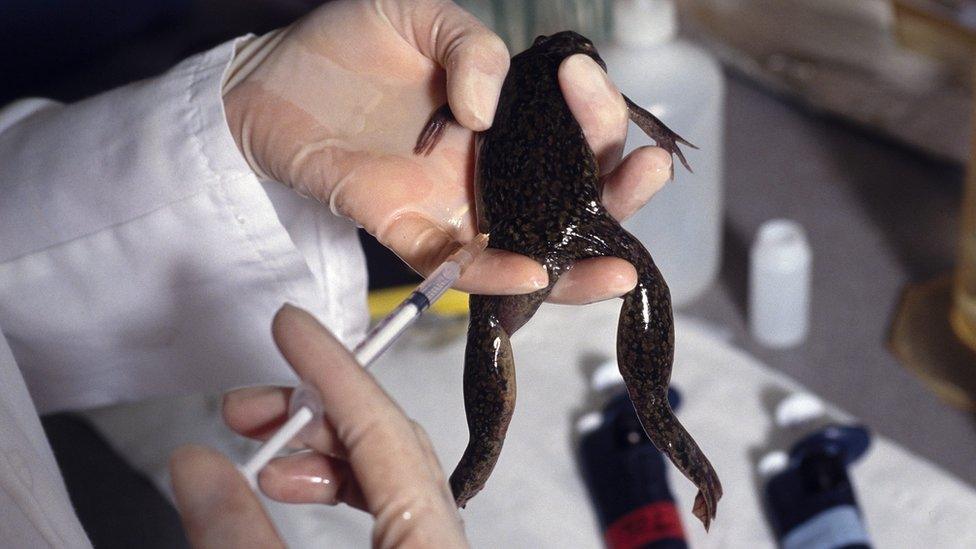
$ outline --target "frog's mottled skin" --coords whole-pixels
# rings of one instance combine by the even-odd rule
[[[613,219],[602,204],[597,160],[562,95],[556,76],[560,62],[571,54],[585,53],[606,68],[589,40],[571,31],[538,38],[532,47],[512,59],[492,127],[477,137],[476,191],[480,231],[490,234],[489,247],[515,252],[536,259],[548,269],[549,286],[526,296],[470,296],[471,317],[465,356],[464,394],[470,437],[467,449],[449,481],[458,505],[462,506],[484,486],[499,456],[513,409],[516,395],[514,361],[509,337],[533,315],[561,275],[582,259],[606,256],[621,257],[634,265],[638,274],[638,285],[625,296],[618,326],[617,361],[638,415],[649,437],[699,489],[693,510],[708,528],[722,491],[718,477],[704,454],[673,414],[667,399],[674,349],[673,319],[669,290],[646,248]],[[631,118],[649,135],[687,165],[675,142],[686,143],[654,117],[627,99]],[[418,140],[417,153],[430,152],[451,113],[444,107],[435,114]]]

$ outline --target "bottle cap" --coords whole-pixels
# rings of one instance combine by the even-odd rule
[[[783,428],[789,428],[796,427],[821,417],[825,414],[825,408],[823,402],[818,398],[808,393],[795,393],[781,401],[777,406],[775,412],[775,422],[778,427]]]
[[[593,411],[585,414],[577,419],[575,426],[576,433],[585,434],[594,431],[602,425],[603,421],[603,417],[601,413],[596,411]]]
[[[775,219],[766,222],[761,226],[753,243],[750,254],[749,295],[749,313],[750,329],[754,338],[768,347],[783,348],[797,345],[805,339],[808,330],[811,286],[812,252],[803,227],[794,221],[785,219]]]
[[[847,467],[862,457],[870,446],[870,433],[867,428],[861,425],[829,425],[823,429],[811,434],[797,442],[790,451],[791,462],[802,462],[805,456],[815,453],[823,453],[833,456],[837,456]]]
[[[767,453],[763,456],[756,465],[757,471],[760,477],[767,478],[777,474],[781,472],[787,468],[789,464],[789,455],[784,451],[778,450]]]
[[[626,46],[654,46],[671,40],[677,35],[677,18],[674,0],[615,0],[612,7],[613,23],[613,30],[612,35],[615,42]]]

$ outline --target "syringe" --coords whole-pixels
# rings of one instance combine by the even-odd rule
[[[353,354],[359,363],[366,368],[390,346],[429,306],[443,295],[460,277],[463,272],[487,246],[488,236],[480,233],[471,241],[456,251],[439,266],[397,307],[374,327],[355,349]],[[254,487],[258,473],[267,463],[314,419],[321,420],[322,408],[318,391],[304,382],[296,388],[292,395],[289,410],[289,418],[257,451],[239,470]]]

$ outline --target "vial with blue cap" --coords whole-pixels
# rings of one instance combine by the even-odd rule
[[[578,464],[603,533],[605,546],[609,549],[687,549],[684,532],[669,484],[667,460],[648,438],[641,425],[617,368],[616,361],[608,361],[594,372],[591,381],[592,396],[606,400],[601,409],[584,414],[576,422],[578,440]],[[668,397],[673,409],[677,408],[680,398],[677,392],[670,388]]]
[[[776,451],[766,454],[759,463],[759,473],[765,479],[762,495],[768,519],[781,549],[869,549],[871,545],[848,468],[864,455],[870,444],[870,433],[864,426],[855,425],[826,424],[799,438],[788,451]],[[777,410],[777,425],[782,428],[790,428],[801,422],[812,423],[814,418],[809,416],[813,409],[804,412],[790,409],[811,399],[806,395],[801,395],[808,398],[787,399]]]

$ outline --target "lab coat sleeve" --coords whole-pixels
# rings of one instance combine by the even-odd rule
[[[348,344],[365,328],[365,266],[353,224],[275,183],[259,181],[240,154],[226,125],[220,93],[222,79],[233,52],[233,41],[182,62],[162,76],[139,82],[67,106],[43,100],[21,101],[0,110],[0,322],[40,412],[101,405],[165,395],[222,390],[234,385],[292,381],[292,373],[274,348],[269,328],[274,312],[286,300],[308,308]]]

